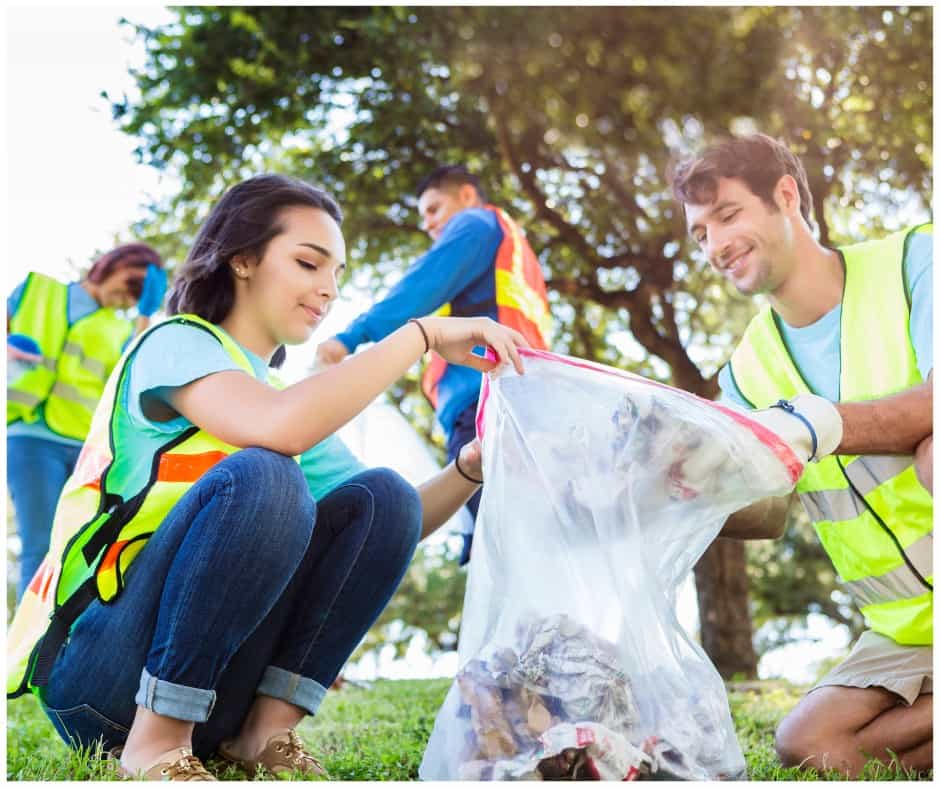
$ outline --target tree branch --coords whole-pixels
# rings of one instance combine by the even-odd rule
[[[534,206],[538,216],[548,222],[565,241],[582,255],[591,265],[595,266],[602,260],[580,231],[547,205],[546,198],[537,185],[533,170],[525,171],[522,167],[511,140],[511,135],[505,119],[499,111],[494,109],[492,116],[495,120],[498,142],[503,156],[521,184],[523,190]],[[491,108],[495,104],[491,95]]]

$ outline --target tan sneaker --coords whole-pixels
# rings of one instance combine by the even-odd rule
[[[173,761],[157,763],[142,773],[133,774],[121,767],[120,772],[125,778],[130,779],[148,781],[218,781],[215,777],[207,771],[202,763],[192,752],[191,748],[177,748],[178,757]],[[113,748],[109,753],[110,758],[119,761],[122,748]]]
[[[229,752],[227,741],[219,745],[218,753],[221,758],[239,766],[252,776],[256,775],[260,768],[275,776],[288,776],[296,771],[309,776],[317,776],[330,779],[329,775],[317,759],[306,751],[300,738],[293,729],[287,729],[270,737],[262,750],[254,760],[242,760]]]

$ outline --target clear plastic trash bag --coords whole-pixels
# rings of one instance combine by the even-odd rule
[[[686,634],[675,616],[675,593],[730,514],[753,501],[791,491],[803,468],[784,440],[739,411],[616,369],[540,351],[524,351],[525,375],[507,369],[484,379],[477,424],[483,443],[484,490],[477,522],[460,634],[458,675],[438,715],[419,773],[422,779],[737,779],[745,777],[745,762],[734,732],[723,681],[700,647]]]

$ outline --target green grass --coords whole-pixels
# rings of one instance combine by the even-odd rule
[[[418,681],[378,681],[369,690],[350,686],[328,694],[317,717],[302,724],[298,731],[335,780],[416,780],[418,768],[438,710],[451,682],[446,679]],[[59,739],[32,696],[8,704],[8,779],[13,780],[117,780],[110,766],[91,755],[70,750]],[[773,733],[777,723],[797,702],[801,693],[778,681],[756,685],[763,691],[732,691],[729,696],[738,736],[746,756],[750,779],[762,781],[843,779],[838,773],[819,774],[780,767],[773,750]],[[872,763],[863,778],[871,780],[912,780],[917,776]],[[236,769],[210,760],[209,767],[223,780],[244,779]]]

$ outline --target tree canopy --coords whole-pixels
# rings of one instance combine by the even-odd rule
[[[558,328],[554,349],[635,371],[705,396],[717,396],[717,374],[756,306],[728,289],[691,244],[667,186],[670,163],[719,135],[759,130],[787,141],[807,167],[821,241],[844,243],[927,218],[932,184],[932,9],[928,7],[178,7],[174,23],[156,29],[136,28],[148,48],[147,64],[136,74],[140,98],[111,98],[116,120],[138,143],[139,159],[180,177],[181,191],[142,220],[140,230],[178,260],[212,199],[240,178],[266,169],[301,176],[336,193],[347,216],[344,226],[355,268],[351,285],[380,295],[428,245],[418,226],[414,187],[438,163],[464,163],[481,177],[490,199],[519,218],[543,265]],[[723,615],[702,618],[703,641],[722,673],[754,673],[742,545],[718,541],[696,569],[700,604]],[[395,388],[392,398],[430,436],[431,412],[415,394],[414,375]],[[774,597],[779,584],[761,583],[761,599]],[[787,607],[759,604],[756,615]]]

